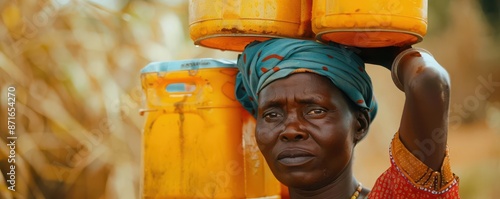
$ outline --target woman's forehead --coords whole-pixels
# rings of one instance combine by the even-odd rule
[[[274,100],[274,98],[285,97],[292,97],[300,99],[312,99],[317,98],[332,97],[342,95],[341,91],[326,77],[317,74],[311,73],[305,72],[307,73],[296,73],[284,78],[276,80],[272,82],[261,90],[259,94],[259,99],[262,99],[263,101]]]
[[[278,79],[272,82],[261,90],[267,89],[274,90],[281,90],[284,88],[294,88],[298,89],[300,88],[308,90],[319,90],[327,88],[338,90],[329,78],[324,76],[313,73],[307,72],[301,73],[294,73],[284,78]]]

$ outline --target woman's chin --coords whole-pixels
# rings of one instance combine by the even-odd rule
[[[315,190],[322,187],[322,181],[326,181],[324,176],[320,174],[320,175],[309,172],[286,172],[288,173],[283,173],[280,175],[275,175],[279,181],[288,187],[293,189],[308,190]]]

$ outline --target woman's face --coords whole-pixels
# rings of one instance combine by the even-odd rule
[[[259,103],[256,131],[256,137],[259,147],[272,171],[279,181],[290,187],[308,190],[318,189],[334,181],[349,163],[352,155],[356,131],[361,131],[362,126],[356,116],[357,113],[352,111],[342,92],[335,87],[326,77],[311,73],[297,73],[286,78],[277,80],[262,89],[259,95]]]

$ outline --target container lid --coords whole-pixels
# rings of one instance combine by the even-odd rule
[[[196,70],[200,69],[219,68],[236,68],[236,61],[234,60],[219,59],[207,58],[201,58],[199,59],[181,60],[173,61],[153,62],[148,64],[141,70],[141,74],[145,73],[162,72],[180,71],[187,70]]]

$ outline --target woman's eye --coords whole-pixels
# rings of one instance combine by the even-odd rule
[[[310,111],[306,114],[309,115],[316,115],[325,113],[327,111],[320,109],[315,109]]]
[[[275,112],[270,112],[272,113],[265,114],[265,116],[264,117],[268,119],[273,119],[279,117],[279,114]]]

